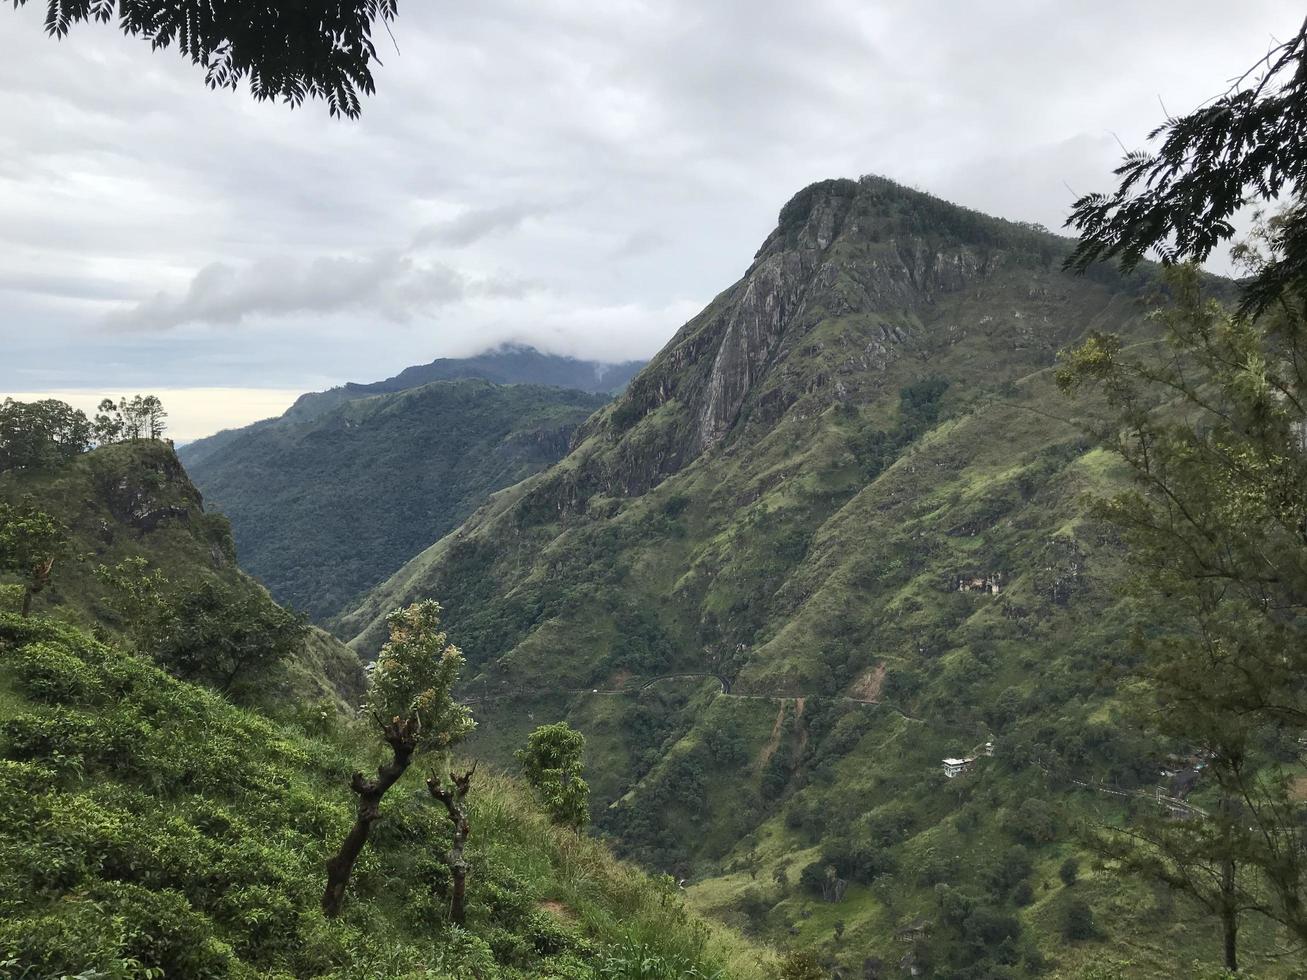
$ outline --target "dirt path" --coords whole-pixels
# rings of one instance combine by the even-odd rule
[[[779,705],[776,718],[770,735],[762,750],[756,762],[755,771],[760,772],[768,763],[778,749],[783,725],[786,713],[786,702],[782,701]]]

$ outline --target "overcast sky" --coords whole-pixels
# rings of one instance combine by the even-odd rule
[[[404,0],[393,28],[398,54],[382,32],[376,90],[358,122],[332,120],[321,103],[294,110],[204,88],[200,69],[103,25],[80,25],[61,43],[43,36],[44,0],[32,0],[26,9],[0,11],[0,393],[165,390],[205,412],[173,412],[180,438],[275,412],[296,393],[350,380],[371,381],[437,356],[469,354],[504,339],[603,360],[647,356],[744,269],[788,197],[813,180],[875,172],[990,213],[1059,227],[1074,192],[1109,188],[1119,145],[1137,146],[1166,109],[1179,113],[1212,96],[1301,20],[1300,4],[1279,0],[904,2],[881,0],[485,0],[476,4]]]

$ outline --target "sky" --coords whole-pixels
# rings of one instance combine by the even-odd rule
[[[377,88],[357,122],[330,118],[324,104],[254,103],[246,90],[210,92],[198,67],[105,25],[81,24],[59,42],[43,35],[44,0],[0,8],[0,395],[58,392],[67,399],[166,391],[177,439],[279,413],[301,391],[386,377],[411,364],[474,353],[505,340],[604,361],[651,356],[689,318],[743,273],[789,196],[816,179],[874,173],[1002,217],[1060,226],[1076,194],[1112,188],[1111,168],[1162,119],[1212,98],[1301,21],[1300,4],[1277,0],[1155,2],[815,0],[588,0],[402,0],[391,41],[380,31]]]

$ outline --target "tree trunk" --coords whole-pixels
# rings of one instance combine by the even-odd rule
[[[1237,950],[1238,912],[1234,903],[1236,897],[1235,864],[1234,860],[1227,860],[1223,868],[1221,889],[1223,901],[1221,911],[1225,968],[1232,973],[1238,971]]]
[[[55,559],[51,557],[33,564],[30,577],[25,590],[21,613],[22,618],[28,618],[31,611],[34,595],[43,590],[49,581]]]
[[[392,749],[392,761],[377,768],[377,779],[368,780],[358,771],[352,777],[351,788],[358,797],[356,821],[337,852],[326,864],[327,880],[321,904],[324,915],[332,919],[340,913],[354,866],[368,838],[372,826],[380,817],[380,803],[385,794],[408,768],[415,748],[418,728],[416,719],[396,720],[383,726],[383,736]]]
[[[445,804],[454,832],[452,847],[445,858],[453,879],[450,910],[450,921],[461,928],[465,922],[465,899],[468,864],[465,858],[465,845],[470,832],[464,801],[470,789],[470,782],[476,768],[475,762],[473,767],[460,777],[451,772],[450,778],[454,788],[446,790],[435,773],[426,782],[431,795]]]

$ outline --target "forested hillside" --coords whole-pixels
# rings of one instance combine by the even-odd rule
[[[34,613],[50,615],[121,638],[130,630],[125,604],[104,572],[112,571],[118,579],[158,575],[156,590],[165,596],[202,595],[210,601],[208,612],[216,613],[233,602],[256,618],[276,608],[266,592],[238,567],[229,523],[223,516],[205,511],[202,499],[169,444],[158,439],[135,439],[103,446],[54,464],[0,471],[0,502],[33,507],[56,520],[61,543],[47,584],[35,598]],[[330,700],[352,705],[362,690],[363,678],[357,656],[321,629],[308,628],[285,670],[261,694],[266,703]],[[189,618],[205,614],[199,603],[189,606]],[[2,586],[16,592],[17,585]]]
[[[344,606],[466,518],[494,492],[535,473],[562,457],[577,426],[607,401],[607,396],[541,385],[498,385],[480,380],[434,382],[407,390],[350,399],[320,414],[291,412],[285,417],[231,434],[220,446],[193,456],[182,450],[192,474],[211,506],[231,520],[241,566],[265,583],[277,599],[325,623]]]
[[[697,900],[756,933],[813,945],[833,967],[891,976],[902,966],[956,976],[1024,976],[1106,962],[1125,972],[1168,977],[1219,957],[1218,940],[1184,901],[1095,866],[1076,827],[1149,807],[1175,792],[1157,772],[1193,747],[1143,734],[1122,715],[1118,679],[1138,665],[1133,604],[1116,590],[1123,556],[1113,530],[1086,517],[1085,494],[1113,486],[1113,462],[1084,435],[1092,403],[1068,401],[1054,385],[1055,355],[1096,331],[1117,331],[1128,344],[1151,345],[1158,334],[1144,314],[1166,291],[1152,273],[1071,275],[1059,269],[1070,244],[1042,230],[987,217],[874,177],[818,183],[793,197],[745,276],[690,321],[614,403],[580,430],[575,450],[555,467],[498,496],[469,522],[410,563],[343,619],[362,655],[376,650],[384,611],[420,595],[439,595],[468,650],[484,724],[477,748],[501,755],[529,723],[566,717],[590,738],[596,824],[624,853],[688,879]],[[1248,944],[1266,953],[1270,934],[1249,929]],[[1208,788],[1200,780],[1184,789],[1199,806]]]
[[[187,466],[195,467],[204,458],[244,435],[286,420],[309,421],[351,400],[408,390],[439,381],[478,379],[501,385],[545,385],[610,396],[620,391],[643,365],[643,361],[608,363],[543,353],[527,345],[504,344],[474,356],[462,358],[439,358],[426,364],[412,366],[383,381],[364,383],[351,382],[322,391],[305,393],[280,417],[221,432],[191,442],[180,449]]]
[[[481,772],[467,810],[477,838],[470,849],[469,918],[461,930],[447,924],[448,873],[440,857],[450,838],[445,812],[413,788],[395,802],[357,875],[346,913],[333,921],[318,913],[324,861],[351,821],[350,772],[371,763],[365,743],[332,718],[314,719],[309,730],[275,724],[54,620],[0,614],[0,851],[0,977],[350,978],[354,980],[548,977],[599,980],[626,978],[761,977],[767,955],[704,925],[687,912],[670,881],[655,882],[613,860],[601,845],[550,823],[520,786],[503,777]]]
[[[348,648],[281,609],[237,567],[227,521],[206,511],[170,446],[160,439],[129,439],[89,449],[84,418],[64,405],[4,405],[0,486],[0,865],[0,977],[357,978],[621,980],[625,978],[763,977],[772,954],[692,915],[671,879],[655,880],[625,865],[550,809],[549,774],[529,771],[522,782],[485,765],[457,765],[449,752],[475,719],[448,698],[462,656],[435,629],[437,606],[427,603],[421,630],[396,623],[393,650],[365,694],[362,665]],[[323,898],[329,857],[346,850],[362,824],[366,843],[333,908]],[[380,689],[397,695],[385,714],[413,738],[387,762],[385,746],[398,729],[379,727]],[[393,791],[387,801],[360,772],[375,770]],[[457,727],[438,712],[434,664],[444,675],[440,697]],[[40,429],[11,426],[14,418],[39,420]],[[442,805],[445,784],[460,790]]]

